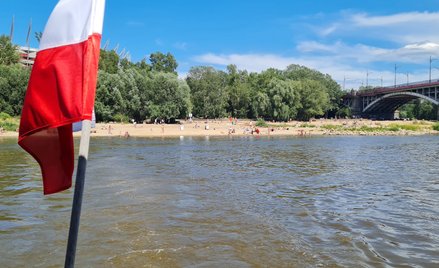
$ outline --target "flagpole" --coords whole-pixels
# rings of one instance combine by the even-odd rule
[[[73,268],[75,259],[76,251],[76,247],[78,235],[83,193],[85,178],[86,167],[88,155],[90,138],[91,122],[90,120],[82,120],[82,128],[78,160],[75,186],[72,209],[71,216],[69,234],[65,262],[65,268]]]

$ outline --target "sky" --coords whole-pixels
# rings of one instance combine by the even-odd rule
[[[260,72],[269,68],[285,69],[289,64],[299,64],[329,75],[345,89],[357,89],[361,86],[393,86],[395,82],[399,84],[428,80],[431,66],[431,79],[439,79],[439,0],[371,0],[365,1],[349,0],[222,0],[218,1],[196,0],[127,1],[107,0],[102,41],[102,46],[124,54],[134,62],[149,58],[150,54],[158,51],[173,54],[179,65],[177,71],[180,77],[185,77],[193,66],[211,66],[224,71],[227,65],[233,64],[250,72]],[[43,31],[46,22],[57,0],[0,0],[0,34],[10,35],[12,17],[15,21],[13,43],[25,46],[30,19],[32,21],[32,32]],[[31,47],[39,47],[32,33],[30,42]]]

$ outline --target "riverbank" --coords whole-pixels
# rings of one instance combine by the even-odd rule
[[[308,122],[293,121],[286,123],[269,123],[265,126],[257,126],[256,122],[251,120],[236,120],[223,119],[219,120],[200,120],[191,122],[187,121],[183,121],[178,124],[132,124],[110,123],[98,123],[92,131],[92,136],[107,137],[155,137],[202,136],[226,136],[230,135],[234,136],[247,135],[272,136],[319,136],[332,135],[375,136],[383,135],[388,136],[423,135],[438,135],[439,131],[432,128],[439,123],[421,120],[407,121],[375,121],[363,119],[344,119],[334,120],[322,119],[312,120]],[[8,132],[0,133],[0,137],[18,137],[18,132]],[[80,136],[80,132],[76,132],[74,136]]]

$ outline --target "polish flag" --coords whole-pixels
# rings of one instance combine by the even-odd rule
[[[101,36],[103,23],[105,0],[60,0],[53,11],[46,25],[31,74],[23,106],[19,131],[19,137],[18,144],[36,159],[41,168],[43,178],[44,194],[50,194],[71,188],[74,165],[74,151],[73,146],[72,123],[91,119],[94,104]]]

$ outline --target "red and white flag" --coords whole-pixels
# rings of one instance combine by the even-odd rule
[[[100,46],[105,4],[105,0],[60,0],[53,11],[47,23],[40,42],[40,47],[31,74],[23,106],[19,131],[19,145],[34,157],[41,167],[45,194],[55,193],[71,187],[74,164],[74,151],[73,146],[72,123],[83,120],[91,120],[94,103]]]

